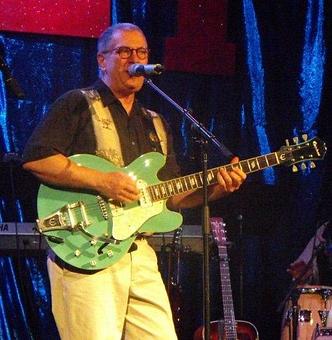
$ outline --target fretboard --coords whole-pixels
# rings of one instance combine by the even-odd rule
[[[193,174],[188,175],[159,183],[154,185],[150,185],[148,188],[152,201],[157,201],[166,199],[175,195],[199,188],[203,187],[203,172],[198,172]],[[243,172],[247,174],[262,170],[266,168],[278,165],[284,162],[285,158],[283,156],[283,160],[280,159],[280,151],[252,158],[235,163],[222,166],[225,170],[230,171],[235,168],[241,168]],[[217,183],[217,174],[220,168],[221,167],[217,167],[207,170],[207,184],[210,185]]]
[[[222,292],[222,297],[224,317],[224,328],[226,339],[236,339],[237,337],[236,321],[235,319],[231,285],[229,269],[229,260],[227,252],[227,245],[218,245],[219,260],[220,266],[220,276]]]

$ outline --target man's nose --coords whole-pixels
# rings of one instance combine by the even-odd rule
[[[130,60],[134,61],[135,63],[140,61],[141,59],[138,57],[137,52],[136,50],[132,50],[132,53],[130,57]]]

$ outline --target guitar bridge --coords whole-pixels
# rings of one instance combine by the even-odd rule
[[[48,216],[42,219],[37,219],[37,228],[40,233],[43,233],[48,231],[65,230],[73,231],[87,227],[90,223],[87,216],[85,206],[82,200],[74,203],[68,204],[63,207],[59,210]]]

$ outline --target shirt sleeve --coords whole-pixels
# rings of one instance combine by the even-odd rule
[[[295,262],[299,262],[302,261],[307,264],[310,260],[312,256],[314,249],[314,248],[319,246],[324,242],[322,239],[322,235],[326,227],[326,225],[324,224],[318,228],[315,234],[310,240],[303,251],[295,261]]]
[[[52,104],[48,113],[44,120],[40,122],[33,132],[26,145],[23,154],[23,163],[45,158],[57,154],[62,154],[66,156],[70,155],[70,149],[78,129],[81,123],[82,112],[86,110],[88,105],[83,95],[79,90],[75,90],[68,92],[59,98]]]

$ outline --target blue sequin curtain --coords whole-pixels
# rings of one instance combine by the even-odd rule
[[[322,0],[264,2],[249,0],[229,1],[228,40],[237,44],[237,73],[232,77],[210,76],[177,72],[168,72],[153,81],[183,107],[192,109],[196,117],[235,153],[245,158],[275,151],[289,138],[307,133],[311,137],[318,135],[330,145],[331,137],[328,115],[331,104],[331,57],[332,33],[331,2]],[[235,308],[240,317],[253,322],[261,332],[261,339],[277,339],[281,316],[275,311],[286,292],[290,280],[285,271],[290,262],[297,256],[313,233],[319,221],[330,217],[331,205],[331,158],[328,153],[323,162],[317,162],[317,169],[292,174],[288,168],[269,169],[260,173],[251,175],[242,190],[220,202],[211,205],[211,214],[224,217],[230,228],[230,236],[235,245],[234,254],[239,253],[236,247],[242,244],[244,289],[240,299],[238,278],[241,259],[234,257]],[[0,170],[0,221],[32,221],[36,218],[34,198],[37,186],[31,177],[20,169],[18,160],[24,145],[32,130],[45,114],[49,106],[56,97],[70,89],[89,85],[96,78],[95,40],[43,35],[1,32],[0,41],[4,47],[5,59],[25,93],[25,99],[16,99],[5,85],[0,72],[0,154],[2,160]],[[56,329],[50,312],[49,287],[43,258],[15,252],[8,257],[5,247],[1,250],[0,317],[0,338],[45,338],[52,334],[57,337]],[[176,15],[177,1],[164,1],[114,0],[112,4],[112,22],[128,21],[138,24],[146,32],[152,51],[151,62],[163,62],[164,39],[177,33]],[[144,89],[139,97],[148,106],[163,113],[172,126],[179,161],[185,172],[198,170],[200,166],[198,147],[192,142],[193,132],[189,123],[168,104],[149,89]],[[185,310],[192,317],[184,327],[189,335],[201,322],[201,307],[198,302]],[[185,224],[200,224],[200,210],[184,211]],[[212,146],[209,151],[209,160],[212,166],[226,161]],[[189,276],[183,284],[185,289],[192,291],[189,281],[194,277]],[[212,318],[220,318],[220,311],[213,306]],[[239,236],[239,216],[242,216],[243,235]],[[188,296],[187,308],[191,299],[199,301],[198,297]]]

